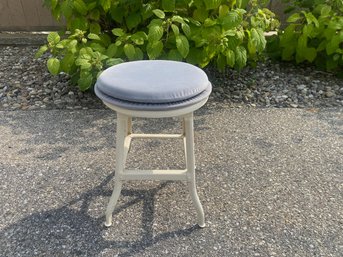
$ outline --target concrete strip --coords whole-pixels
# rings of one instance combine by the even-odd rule
[[[185,185],[180,182],[142,182],[126,183],[114,215],[114,225],[106,230],[102,225],[105,209],[113,185],[115,146],[115,114],[106,110],[7,112],[0,112],[0,203],[0,234],[1,256],[341,256],[343,249],[343,120],[342,109],[230,109],[218,106],[204,108],[196,113],[195,127],[198,191],[205,210],[207,227],[201,230],[195,225],[195,212]],[[181,141],[175,140],[162,141],[156,140],[144,141],[136,140],[129,155],[128,166],[132,168],[182,168],[184,164]],[[143,120],[134,121],[134,129],[141,132],[176,132],[175,119]]]

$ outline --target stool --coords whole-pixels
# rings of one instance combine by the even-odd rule
[[[200,227],[205,227],[204,212],[196,191],[193,122],[193,112],[198,109],[206,103],[211,92],[212,88],[205,72],[195,66],[183,62],[156,60],[136,61],[119,64],[105,70],[99,77],[95,86],[95,93],[108,107],[117,112],[116,158],[115,182],[114,189],[106,210],[106,226],[112,226],[112,214],[120,194],[123,182],[133,180],[176,180],[187,181],[192,200],[197,212],[197,222]],[[125,169],[126,158],[129,151],[131,142],[135,138],[180,138],[184,141],[186,169],[182,170],[129,170]],[[132,117],[156,118],[175,117],[181,117],[183,124],[183,134],[136,134],[132,132]]]

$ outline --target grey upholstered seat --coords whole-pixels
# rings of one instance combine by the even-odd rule
[[[212,87],[205,72],[195,66],[181,62],[158,60],[136,61],[116,65],[105,70],[99,77],[95,86],[95,92],[99,98],[106,102],[123,108],[145,110],[160,110],[175,109],[187,106],[199,102],[210,95]]]

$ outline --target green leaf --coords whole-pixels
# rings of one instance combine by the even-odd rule
[[[118,23],[122,23],[125,13],[125,9],[122,7],[117,5],[113,5],[110,9],[110,14],[112,19]]]
[[[236,0],[236,7],[241,8],[242,4],[242,0]]]
[[[163,48],[163,43],[160,41],[153,41],[155,42],[150,42],[147,44],[147,48],[146,48],[149,59],[155,59],[161,55]]]
[[[125,31],[124,33],[123,29],[119,28],[116,28],[112,30],[112,34],[119,37],[125,35]]]
[[[329,56],[330,55],[334,53],[339,49],[340,49],[340,44],[341,42],[342,44],[343,40],[341,40],[339,35],[334,35],[336,36],[333,36],[331,40],[327,43],[326,48],[326,52]]]
[[[303,49],[303,55],[307,61],[308,60],[309,62],[313,62],[317,55],[317,53],[316,49],[311,47],[312,48],[307,48]]]
[[[189,44],[188,40],[185,36],[181,35],[177,36],[176,37],[176,43],[177,49],[183,58],[186,58],[189,52]]]
[[[181,27],[184,33],[187,37],[190,37],[191,35],[191,30],[189,25],[185,23],[183,23],[182,22]]]
[[[164,11],[171,12],[175,10],[175,0],[162,0],[162,7]]]
[[[89,39],[96,40],[101,40],[99,36],[93,33],[89,33],[88,36]]]
[[[168,59],[171,60],[178,61],[182,61],[183,57],[181,55],[178,50],[174,49],[171,49],[168,54]]]
[[[81,58],[77,58],[75,62],[75,66],[76,65],[81,67],[81,69],[86,70],[90,69],[92,65],[91,66],[90,60],[85,59]]]
[[[235,50],[235,55],[236,67],[239,69],[243,68],[246,64],[247,60],[247,54],[246,49],[242,46],[237,46]]]
[[[302,18],[303,17],[299,14],[301,13],[296,13],[292,14],[292,15],[288,17],[287,21],[288,23],[292,23],[296,22]]]
[[[266,45],[266,40],[263,31],[261,29],[257,29],[253,28],[251,30],[251,40],[252,44],[256,47],[257,51],[262,51],[264,50]]]
[[[89,29],[91,33],[96,34],[97,34],[97,35],[101,33],[101,28],[99,24],[94,22],[93,22],[88,26],[90,26]]]
[[[343,29],[343,17],[339,19],[338,20],[335,16],[333,19],[331,19],[328,25],[328,28],[334,30],[339,30]]]
[[[227,30],[232,29],[240,25],[242,21],[242,16],[238,13],[235,11],[230,11],[226,16],[221,19],[221,23],[223,27],[224,30]]]
[[[282,50],[282,60],[284,60],[289,61],[293,59],[293,56],[296,50],[296,47],[295,46],[291,44],[292,45],[290,45]]]
[[[70,1],[66,1],[61,3],[61,10],[60,10],[67,19],[68,20],[73,14],[73,3]]]
[[[156,9],[152,11],[158,18],[163,19],[165,18],[165,14],[162,10],[158,9]]]
[[[205,4],[207,10],[215,9],[218,8],[221,3],[221,0],[203,0]]]
[[[226,36],[224,37],[229,36],[235,36],[236,35],[236,31],[234,30],[226,30],[223,34],[223,36]]]
[[[227,49],[225,53],[226,59],[226,63],[232,68],[234,67],[235,63],[235,55],[234,51],[233,51],[229,49],[228,50]]]
[[[52,0],[50,1],[51,7],[51,9],[55,9],[58,3],[58,0]]]
[[[206,63],[204,63],[204,55],[206,55],[206,53],[198,48],[191,48],[187,57],[187,62],[193,64],[200,64],[201,68],[202,67],[206,66]]]
[[[123,62],[123,60],[119,58],[110,58],[106,60],[106,66],[109,67],[119,64]]]
[[[47,67],[50,73],[54,75],[57,75],[59,71],[60,65],[60,61],[56,58],[50,58],[47,63]]]
[[[222,18],[226,16],[229,12],[230,9],[229,6],[225,5],[221,5],[219,8],[219,17]]]
[[[172,24],[171,27],[173,31],[175,36],[178,36],[180,32],[179,33],[179,28],[174,24]]]
[[[96,7],[97,7],[97,3],[96,0],[92,1],[94,2],[87,2],[87,10],[91,11],[92,10]]]
[[[131,40],[137,45],[143,45],[145,41],[148,37],[145,32],[140,31],[138,32],[137,32],[131,36]]]
[[[149,27],[148,38],[149,42],[156,41],[160,40],[162,38],[163,34],[163,27],[159,25],[153,25]]]
[[[90,18],[96,21],[98,21],[100,18],[100,11],[97,9],[93,10],[90,14]]]
[[[88,10],[87,11],[87,7],[86,4],[82,1],[84,0],[74,0],[73,5],[77,12],[78,12],[82,15],[86,15]]]
[[[109,57],[111,58],[115,56],[117,52],[118,48],[118,46],[117,46],[113,43],[112,45],[111,43],[107,49],[105,54]]]
[[[193,18],[198,21],[203,22],[208,18],[208,11],[206,9],[200,8],[201,9],[196,9],[193,13]]]
[[[93,77],[91,73],[87,71],[85,71],[80,73],[80,77],[78,81],[78,85],[81,91],[85,91],[91,87],[93,82]]]
[[[135,53],[135,47],[131,44],[125,44],[124,47],[124,52],[126,56],[127,56],[130,61],[134,59],[136,51]]]
[[[141,16],[139,12],[135,12],[137,13],[133,13],[128,16],[127,16],[126,20],[126,24],[129,30],[130,30],[138,26],[141,21]]]
[[[100,0],[100,3],[106,13],[111,7],[111,4],[112,0]]]
[[[98,43],[94,43],[94,42],[90,44],[90,46],[93,50],[98,52],[101,53],[105,53],[106,49],[107,48],[103,47],[104,46]]]
[[[319,23],[316,17],[310,12],[307,13],[304,11],[301,12],[304,13],[305,16],[308,24],[312,24],[311,23],[315,24],[316,27],[319,27]]]
[[[302,34],[298,39],[297,47],[298,51],[300,51],[301,53],[302,49],[308,48],[307,47],[307,43],[308,39],[306,35]]]
[[[71,72],[71,70],[74,64],[74,55],[71,53],[67,54],[66,54],[61,61],[60,65],[61,71],[63,71],[67,73]]]
[[[48,42],[51,44],[55,45],[60,41],[60,37],[58,33],[56,32],[50,32],[47,37]]]
[[[242,2],[240,6],[241,8],[246,9],[250,1],[251,0],[243,0],[240,2]]]
[[[69,26],[71,31],[74,31],[78,29],[84,31],[88,30],[88,25],[89,27],[88,21],[85,17],[81,16],[78,16],[78,17],[72,20],[70,20],[71,23],[67,25]]]
[[[185,23],[184,19],[180,16],[176,15],[172,17],[172,21],[175,22],[182,23],[180,24]]]
[[[226,59],[224,55],[220,54],[217,57],[217,61],[216,61],[218,69],[222,71],[225,69],[226,63]]]
[[[135,58],[134,56],[135,60],[142,60],[144,57],[143,51],[139,48],[137,47],[135,47]]]
[[[321,9],[321,16],[326,16],[330,15],[331,10],[331,6],[327,5],[323,5]]]
[[[217,20],[214,20],[210,18],[206,18],[208,19],[205,19],[204,24],[205,27],[209,27],[213,26],[217,24]]]
[[[35,58],[39,58],[48,50],[48,46],[46,45],[42,45],[44,46],[41,46],[39,50],[36,52],[35,57]]]

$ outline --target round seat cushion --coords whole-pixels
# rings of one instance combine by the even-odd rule
[[[135,102],[118,99],[113,97],[109,96],[101,91],[96,84],[95,89],[96,95],[105,103],[129,110],[152,111],[166,111],[179,109],[187,107],[198,103],[208,98],[212,90],[212,86],[210,82],[206,89],[199,94],[193,97],[183,100],[174,102],[164,103],[149,103]]]
[[[120,101],[126,101],[135,103],[152,104],[160,104],[178,102],[193,98],[209,88],[210,83],[205,72],[193,65],[182,62],[161,60],[147,60],[143,61],[136,61],[119,64],[111,67],[102,72],[97,81],[96,86],[96,91],[100,92],[99,97],[102,98],[101,95],[106,95],[107,98],[111,97]]]

